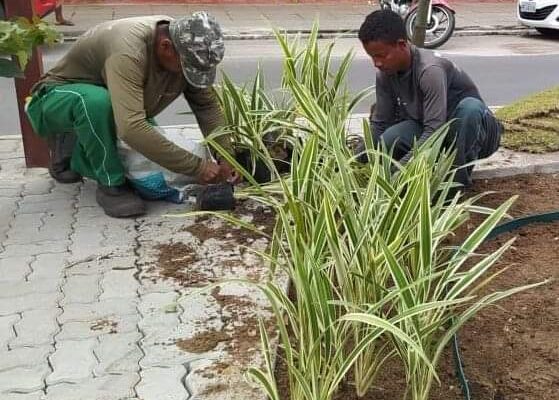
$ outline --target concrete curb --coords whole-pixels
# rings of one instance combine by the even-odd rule
[[[495,26],[474,26],[460,27],[456,29],[453,35],[454,37],[473,36],[491,36],[495,35],[504,36],[518,36],[535,34],[535,30],[517,25],[504,26],[506,25],[497,25]],[[225,40],[267,40],[276,38],[272,29],[265,29],[263,30],[241,31],[236,32],[230,31],[225,31],[224,36]],[[319,31],[318,37],[322,39],[339,38],[353,38],[357,36],[358,30],[354,29],[348,30],[331,30],[325,29]],[[63,32],[63,37],[66,42],[73,42],[86,31],[83,31]],[[298,30],[289,29],[280,31],[289,35],[294,35],[298,34],[304,37],[310,34],[311,30]]]
[[[512,151],[501,147],[494,155],[487,159],[479,161],[474,171],[473,175],[474,179],[487,179],[511,176],[522,174],[545,173],[559,173],[559,152],[555,152],[543,154],[536,154],[517,152]],[[165,126],[164,128],[185,130],[185,135],[191,137],[200,136],[199,127],[195,124],[189,125],[181,125]],[[0,135],[0,141],[5,140],[21,140],[21,137],[17,135]],[[362,115],[354,117],[357,119]]]
[[[521,152],[517,152],[500,147],[498,151],[489,158],[478,161],[473,174],[474,179],[486,179],[497,178],[522,174],[541,173],[559,173],[559,152],[555,152],[543,154],[534,154]],[[187,125],[180,125],[166,126],[163,128],[174,129],[181,129],[183,135],[194,138],[202,136],[196,123]],[[368,116],[368,114],[353,114],[348,126],[350,132],[355,133],[360,132],[360,123],[362,118]],[[500,107],[491,107],[495,109]]]

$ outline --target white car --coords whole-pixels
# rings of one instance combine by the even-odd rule
[[[518,0],[517,14],[519,22],[526,26],[534,28],[544,35],[550,35],[559,36],[559,0]]]

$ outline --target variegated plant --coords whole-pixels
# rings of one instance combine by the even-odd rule
[[[512,294],[538,285],[531,285],[482,296],[479,290],[496,275],[490,270],[511,242],[489,255],[476,255],[478,247],[507,212],[514,199],[493,210],[477,206],[478,197],[463,200],[459,194],[453,195],[453,153],[442,146],[448,126],[443,127],[417,149],[405,167],[393,161],[386,149],[373,147],[367,122],[363,124],[369,163],[361,164],[346,145],[348,119],[357,103],[368,95],[367,91],[350,96],[345,84],[351,58],[349,53],[336,71],[331,66],[332,45],[321,50],[318,44],[318,28],[316,24],[305,46],[301,48],[278,33],[277,37],[284,55],[283,87],[292,97],[288,118],[283,120],[271,115],[277,110],[245,110],[246,115],[258,116],[293,132],[291,168],[289,175],[275,174],[276,181],[265,186],[253,185],[238,193],[274,209],[277,221],[269,251],[263,255],[273,270],[282,269],[289,276],[295,296],[291,299],[273,279],[257,285],[267,296],[275,313],[281,349],[289,381],[289,398],[295,400],[330,400],[351,369],[358,396],[363,396],[375,383],[377,373],[388,359],[397,358],[404,367],[408,384],[406,396],[414,400],[427,400],[431,386],[437,379],[437,366],[443,349],[462,325],[482,308]],[[266,367],[250,369],[249,375],[260,384],[270,399],[279,400],[280,396],[274,374],[275,349],[265,329],[261,328]],[[448,241],[473,212],[488,214],[486,220],[460,244],[452,247]],[[259,139],[253,146],[265,164],[274,169],[274,160]],[[222,151],[225,158],[235,165],[235,160]],[[252,179],[247,171],[242,172],[248,180]],[[242,126],[248,119],[238,120]]]

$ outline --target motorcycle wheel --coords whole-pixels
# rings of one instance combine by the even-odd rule
[[[434,5],[432,11],[431,21],[428,22],[426,31],[424,47],[430,49],[436,48],[447,42],[452,35],[455,28],[455,17],[453,12],[446,7],[437,5]],[[415,23],[417,16],[417,7],[406,16],[405,23],[406,31],[409,39],[412,40]]]

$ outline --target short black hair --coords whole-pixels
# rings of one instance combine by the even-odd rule
[[[377,10],[369,14],[360,27],[358,37],[363,44],[372,41],[380,41],[388,43],[394,43],[402,39],[407,41],[407,36],[404,22],[400,15],[389,9],[385,9],[381,10]]]

